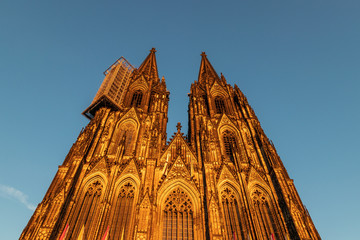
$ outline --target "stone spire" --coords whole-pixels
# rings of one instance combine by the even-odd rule
[[[147,76],[147,77],[155,82],[158,82],[159,80],[158,70],[156,60],[155,52],[156,52],[155,48],[150,49],[150,53],[143,62],[140,66],[138,70],[138,73]]]
[[[207,58],[207,56],[204,51],[201,55],[202,56],[200,68],[198,78],[199,83],[201,83],[201,84],[206,82],[206,80],[210,79],[214,80],[216,79],[220,80],[219,76],[218,75],[211,64]]]

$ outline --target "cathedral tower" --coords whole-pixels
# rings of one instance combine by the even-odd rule
[[[141,240],[194,239],[242,240],[255,239],[320,239],[312,221],[271,142],[264,133],[257,118],[240,89],[228,85],[223,74],[219,77],[203,52],[198,79],[191,86],[189,97],[189,125],[187,137],[181,131],[181,123],[177,124],[177,130],[168,143],[166,130],[169,95],[164,78],[159,78],[154,48],[138,68],[134,68],[124,57],[118,60],[105,71],[105,79],[91,104],[83,113],[91,121],[80,134],[58,171],[43,200],[38,206],[19,239],[114,239],[137,239]]]

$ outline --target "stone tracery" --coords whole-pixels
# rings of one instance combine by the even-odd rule
[[[138,90],[134,92],[132,98],[131,102],[131,106],[138,107],[140,107],[142,102],[143,94],[141,90]]]
[[[230,239],[245,239],[245,225],[243,221],[241,216],[241,212],[238,200],[234,191],[234,190],[227,186],[222,189],[220,196],[221,194],[221,200],[224,218],[226,233],[227,238]]]
[[[119,239],[122,237],[126,239],[131,237],[130,229],[133,217],[133,212],[135,192],[136,190],[134,184],[130,182],[126,182],[128,183],[123,184],[120,189],[118,194],[117,194],[114,206],[111,212],[113,213],[111,224],[113,227],[110,232],[110,235],[115,239]]]
[[[216,96],[214,100],[216,112],[217,114],[221,114],[226,113],[226,111],[225,102],[223,98],[219,96]]]
[[[187,240],[194,239],[194,220],[193,205],[188,195],[180,188],[175,188],[169,195],[166,199],[164,204],[163,217],[163,233],[162,238],[163,240],[174,239],[182,239]]]
[[[262,234],[262,239],[267,239],[267,236],[274,234],[274,235],[276,239],[280,239],[281,233],[280,235],[279,228],[279,223],[273,208],[272,202],[269,197],[268,194],[261,190],[262,189],[255,188],[252,193],[251,196],[252,201],[254,206],[255,214],[257,222],[257,226],[262,230],[258,232]]]
[[[224,130],[223,136],[224,148],[226,155],[230,158],[232,162],[234,162],[234,158],[233,156],[237,143],[236,145],[236,140],[235,135],[231,132],[227,130],[225,132]]]
[[[95,180],[90,184],[88,186],[82,200],[77,203],[80,205],[76,205],[76,214],[74,214],[70,222],[72,226],[74,226],[70,233],[68,239],[77,238],[81,233],[82,228],[87,229],[85,236],[87,236],[91,234],[92,225],[96,223],[96,220],[98,216],[99,211],[99,207],[98,207],[103,190],[103,184],[99,180]]]

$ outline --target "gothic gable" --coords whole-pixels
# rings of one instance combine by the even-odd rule
[[[237,178],[230,170],[226,164],[222,164],[222,165],[219,172],[218,173],[217,178],[216,176],[217,182],[218,184],[226,180],[231,180],[229,181],[237,182]]]
[[[119,121],[119,123],[120,123],[128,119],[131,119],[135,121],[136,122],[136,126],[139,126],[140,124],[139,118],[136,111],[134,107],[132,107],[128,112],[123,115]]]
[[[133,81],[129,87],[129,90],[132,91],[140,89],[140,90],[145,91],[148,89],[149,89],[149,85],[147,81],[145,80],[144,76],[140,75],[140,76],[133,80]]]
[[[161,178],[158,185],[158,189],[159,189],[163,186],[169,184],[167,183],[173,182],[178,180],[188,182],[186,183],[198,189],[198,187],[196,181],[191,175],[189,170],[185,165],[184,161],[179,156],[175,161],[170,167],[170,168]]]
[[[172,160],[176,160],[174,159],[178,157],[176,156],[181,156],[184,160],[186,166],[188,167],[192,164],[196,164],[197,162],[195,155],[182,135],[182,133],[178,132],[173,137],[167,147],[162,154],[159,161],[161,166],[164,166],[164,164],[171,164]]]
[[[119,170],[118,175],[121,176],[128,174],[129,174],[136,176],[139,180],[140,178],[140,173],[134,159],[132,157],[128,163],[124,164],[125,166],[120,169],[122,170]]]
[[[221,129],[225,126],[229,126],[233,128],[234,130],[238,128],[236,126],[233,122],[226,114],[223,114],[223,115],[220,120],[218,124],[218,130],[220,134]]]
[[[249,188],[257,184],[268,187],[268,185],[265,174],[259,172],[253,167],[252,166],[248,174],[247,180]]]
[[[86,171],[86,175],[89,175],[96,172],[101,172],[105,174],[105,175],[109,173],[110,173],[110,166],[108,166],[108,164],[106,160],[106,157],[102,157],[97,160],[99,161],[94,160],[90,163]]]
[[[190,171],[189,170],[186,166],[184,162],[181,158],[182,157],[178,157],[172,165],[169,170],[167,174],[164,182],[169,181],[176,178],[190,179],[191,177]]]
[[[140,208],[150,208],[151,206],[151,202],[148,191],[147,191],[140,201]]]
[[[228,95],[227,92],[216,80],[210,89],[210,94],[215,97],[216,96],[221,96],[225,98],[229,96]]]

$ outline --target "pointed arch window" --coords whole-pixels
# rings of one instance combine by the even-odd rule
[[[256,219],[261,230],[261,234],[265,237],[274,234],[276,239],[281,239],[279,231],[277,227],[279,224],[278,220],[275,213],[274,212],[273,207],[269,198],[264,192],[258,189],[256,189],[251,195],[253,202],[255,210]]]
[[[135,91],[132,97],[131,104],[131,106],[138,107],[142,106],[141,105],[142,100],[143,96],[143,94],[140,90],[136,90],[138,91]]]
[[[215,101],[215,103],[216,113],[219,114],[226,113],[226,109],[224,99],[222,97],[218,96],[217,96],[214,101]]]
[[[243,218],[241,218],[240,210],[238,201],[233,190],[231,188],[227,187],[221,191],[221,195],[222,207],[224,216],[227,239],[245,239],[245,226],[243,222]]]
[[[236,139],[234,133],[230,132],[231,131],[226,130],[223,135],[224,146],[225,154],[233,161],[234,161],[234,157],[233,154],[236,149]]]
[[[103,186],[101,182],[97,180],[90,184],[87,189],[83,198],[82,201],[79,201],[80,204],[76,206],[75,214],[73,216],[72,222],[69,226],[73,225],[74,227],[71,232],[68,239],[74,239],[78,238],[80,234],[84,234],[84,239],[92,238],[92,230],[98,222],[97,220],[99,213],[100,198],[102,193]],[[82,227],[84,230],[86,231],[82,231]]]
[[[124,136],[125,134],[125,139],[124,137],[125,143],[125,155],[131,155],[132,153],[133,148],[134,144],[134,140],[135,130],[134,128],[129,128],[125,130],[122,131],[124,132],[120,135]],[[132,124],[131,126],[133,126]]]
[[[135,188],[134,183],[128,182],[121,187],[118,195],[116,198],[116,202],[114,207],[112,211],[113,215],[111,223],[111,226],[115,226],[110,230],[110,235],[114,239],[131,239],[131,226],[134,206]]]
[[[163,221],[162,219],[163,229],[162,240],[173,240],[177,239],[188,240],[194,240],[194,217],[192,203],[188,195],[181,189],[177,188],[171,192],[169,196],[165,199],[165,206],[163,214]]]
[[[124,154],[127,155],[131,155],[133,151],[135,145],[136,131],[134,124],[130,123],[124,123],[126,124],[122,125],[116,129],[114,133],[112,142],[111,143],[109,153],[112,154],[118,154],[122,147],[124,148]]]

